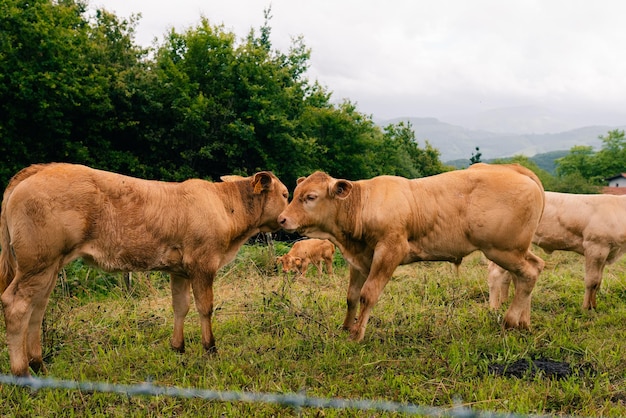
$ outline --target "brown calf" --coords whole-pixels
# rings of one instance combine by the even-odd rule
[[[260,172],[247,179],[217,183],[196,179],[173,183],[143,180],[78,165],[55,163],[27,167],[13,177],[4,193],[0,218],[0,287],[12,373],[19,376],[29,375],[29,365],[35,371],[44,370],[41,342],[41,328],[44,312],[59,271],[65,264],[79,257],[107,271],[162,271],[170,273],[174,315],[174,327],[171,345],[176,351],[184,352],[183,323],[189,309],[191,287],[200,317],[203,347],[208,351],[216,350],[211,325],[213,306],[213,281],[218,270],[233,259],[241,246],[255,233],[280,229],[276,218],[287,205],[288,190],[271,172]]]
[[[534,243],[549,253],[557,250],[570,251],[583,255],[585,259],[585,293],[582,305],[583,309],[596,309],[596,295],[602,281],[602,273],[605,265],[615,263],[626,251],[626,196],[608,195],[592,195],[545,192],[545,209],[533,239]],[[505,270],[493,263],[489,263],[488,274],[490,307],[497,308],[508,298],[511,277]]]
[[[318,271],[319,278],[322,276],[322,264],[325,263],[327,273],[332,275],[333,271],[332,264],[335,251],[335,246],[331,241],[312,238],[298,241],[294,244],[289,252],[281,257],[277,257],[277,263],[282,264],[282,269],[283,273],[287,273],[291,271],[297,272],[299,276],[305,276],[308,269],[309,264],[315,265]]]
[[[353,181],[336,179],[320,171],[299,180],[291,202],[278,219],[285,230],[306,236],[329,240],[337,245],[350,266],[350,281],[347,297],[347,311],[343,327],[350,330],[351,339],[358,341],[363,339],[369,316],[382,291],[398,265],[419,261],[448,261],[458,264],[465,255],[478,250],[513,273],[516,284],[515,297],[504,319],[505,327],[530,327],[530,310],[531,292],[545,263],[530,251],[532,237],[543,211],[544,199],[543,187],[533,172],[517,165],[496,165],[476,164],[467,169],[414,180],[391,176],[380,176],[369,180]],[[360,303],[360,313],[356,315]]]

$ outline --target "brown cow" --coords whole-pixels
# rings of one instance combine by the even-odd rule
[[[291,271],[297,272],[299,276],[305,276],[308,269],[309,264],[313,264],[317,268],[319,277],[322,277],[322,264],[325,263],[327,273],[332,275],[333,271],[332,264],[335,251],[335,246],[331,241],[312,238],[298,241],[294,244],[288,253],[276,258],[278,263],[282,264],[282,269],[283,273],[287,273]]]
[[[603,270],[606,264],[610,264],[618,260],[626,251],[626,196],[570,194],[551,192],[545,192],[545,209],[533,239],[534,243],[549,253],[557,250],[570,251],[583,255],[585,259],[585,293],[582,305],[584,309],[596,309],[596,293],[601,285]],[[490,304],[491,308],[498,308],[508,296],[511,279],[507,272],[493,263],[489,263],[489,272],[488,276]]]
[[[413,180],[391,176],[380,176],[369,180],[351,181],[332,178],[321,171],[299,180],[292,201],[278,219],[282,227],[289,232],[296,231],[305,236],[328,239],[337,245],[350,266],[350,282],[347,294],[347,311],[343,327],[350,330],[351,340],[362,341],[371,310],[398,265],[419,261],[448,261],[458,264],[466,254],[479,250],[515,274],[516,288],[515,297],[504,319],[505,327],[530,327],[530,294],[545,263],[530,251],[532,237],[542,213],[544,196],[542,185],[533,172],[517,165],[497,165],[475,164],[471,168]],[[360,315],[354,320],[360,303]]]
[[[239,249],[250,237],[259,232],[278,230],[277,216],[287,206],[288,190],[271,172],[260,172],[247,179],[217,183],[196,179],[173,183],[144,180],[72,164],[54,163],[30,166],[15,175],[5,190],[0,218],[0,281],[6,326],[6,332],[12,373],[21,376],[29,375],[29,364],[35,372],[44,371],[41,343],[41,328],[44,312],[59,271],[65,264],[79,257],[108,271],[162,271],[170,273],[174,315],[174,328],[171,345],[176,351],[184,352],[183,324],[190,305],[190,287],[193,293],[200,318],[203,347],[210,352],[215,351],[215,341],[211,327],[213,304],[213,281],[218,270],[235,257]]]

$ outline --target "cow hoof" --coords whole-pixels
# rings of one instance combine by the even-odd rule
[[[512,320],[508,318],[505,317],[503,325],[504,330],[505,329],[510,329],[529,330],[530,328],[530,324],[528,321],[518,320]]]
[[[214,355],[217,354],[217,348],[215,345],[211,345],[213,346],[205,347],[205,352],[210,355]]]
[[[506,315],[505,316],[503,322],[503,328],[506,329],[514,329],[519,328],[519,320],[516,318],[512,318]]]
[[[181,354],[184,354],[185,352],[185,347],[184,343],[179,346],[173,345],[175,344],[170,344],[170,346],[172,350]]]
[[[47,374],[47,370],[43,362],[43,361],[36,360],[32,360],[28,363],[31,370],[32,370],[34,374]]]
[[[356,342],[360,342],[363,340],[364,336],[364,329],[362,333],[360,328],[352,328],[350,331],[349,340]]]

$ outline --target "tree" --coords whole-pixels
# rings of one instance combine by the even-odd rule
[[[565,176],[578,173],[582,178],[591,178],[593,175],[593,160],[594,152],[592,146],[575,146],[570,149],[570,154],[556,160],[557,165],[556,172],[558,176]]]
[[[561,182],[568,180],[575,184],[580,184],[583,178],[591,187],[591,189],[598,189],[593,187],[605,184],[605,179],[620,172],[626,171],[626,140],[624,131],[616,130],[612,130],[605,136],[599,136],[603,144],[600,151],[595,152],[591,146],[576,146],[571,149],[569,154],[556,160],[556,173]]]
[[[167,161],[161,164],[161,176],[175,179],[195,173],[199,176],[217,179],[220,175],[233,173],[248,174],[260,170],[271,170],[280,176],[284,172],[295,181],[296,172],[311,168],[310,164],[302,165],[299,160],[316,154],[319,148],[306,132],[310,114],[317,108],[327,109],[329,96],[317,83],[312,84],[303,76],[308,64],[309,52],[300,38],[296,39],[287,54],[273,50],[269,38],[271,32],[267,20],[258,35],[253,29],[239,45],[234,35],[225,31],[222,26],[213,26],[203,17],[199,26],[181,34],[171,31],[162,47],[158,49],[154,66],[158,83],[154,86],[155,94],[162,106],[159,116],[152,121],[155,126],[150,130],[161,134],[147,139],[155,162]]]
[[[608,132],[607,136],[599,136],[603,144],[601,150],[594,154],[592,158],[592,163],[591,175],[588,179],[597,184],[604,184],[605,179],[619,173],[626,171],[626,140],[624,131],[616,129]]]
[[[66,0],[61,1],[37,0],[26,2],[19,0],[4,0],[0,6],[0,181],[5,185],[11,175],[24,166],[35,162],[62,161],[80,162],[105,168],[121,168],[120,164],[114,162],[114,147],[130,142],[121,134],[129,124],[124,114],[132,105],[123,108],[123,103],[138,90],[129,83],[140,73],[132,69],[146,52],[134,46],[132,40],[134,20],[122,21],[103,11],[98,11],[93,23],[85,16],[86,6],[82,1]],[[114,140],[119,137],[119,142],[115,145]]]
[[[80,15],[84,10],[83,4],[66,1],[55,4],[47,0],[35,0],[31,2],[16,0],[5,0],[0,6],[0,47],[3,55],[0,61],[0,139],[3,185],[7,182],[9,176],[27,163],[62,158],[77,150],[66,147],[73,123],[66,116],[78,108],[84,100],[85,90],[95,86],[81,82],[88,71],[89,64],[80,52],[87,39],[86,22]]]
[[[433,148],[429,142],[425,140],[425,146],[422,150],[417,142],[411,123],[399,122],[400,123],[387,125],[384,129],[384,134],[382,137],[381,151],[376,153],[377,165],[379,168],[378,174],[386,174],[397,175],[409,178],[416,178],[428,176],[441,173],[450,169],[442,164],[440,160],[440,153],[437,149]]]
[[[381,134],[372,120],[356,110],[356,106],[348,101],[345,101],[336,107],[328,105],[323,107],[309,108],[303,118],[302,131],[303,136],[309,141],[315,154],[310,155],[311,159],[308,164],[310,168],[327,172],[333,176],[341,178],[352,179],[369,178],[375,176],[377,172],[375,156],[376,143],[376,136]]]
[[[482,154],[481,154],[478,145],[475,149],[476,153],[472,152],[472,154],[470,158],[470,165],[472,165],[476,163],[480,163]]]
[[[535,173],[542,183],[545,190],[552,190],[555,180],[553,176],[547,171],[542,169],[534,162],[527,157],[521,155],[518,155],[508,158],[497,159],[492,162],[495,164],[508,164],[513,163],[521,165],[529,169]]]
[[[547,171],[542,169],[534,162],[525,156],[518,155],[510,158],[496,159],[492,163],[517,163],[533,171],[539,178],[545,190],[566,193],[576,193],[591,194],[599,192],[599,188],[591,183],[577,172],[569,173],[564,175],[554,176]]]
[[[286,54],[274,49],[271,42],[270,10],[266,10],[264,26],[242,39],[202,18],[198,26],[179,33],[172,28],[161,45],[149,51],[134,45],[135,16],[123,21],[105,10],[97,10],[94,17],[86,17],[84,4],[77,0],[6,0],[0,4],[0,150],[0,179],[4,185],[12,173],[33,162],[60,161],[76,162],[146,178],[173,180],[200,177],[217,180],[221,175],[233,173],[247,175],[259,170],[272,170],[289,185],[294,185],[297,178],[319,169],[336,176],[352,179],[368,178],[380,174],[395,174],[411,177],[435,174],[446,169],[439,160],[439,152],[427,142],[424,148],[419,147],[410,125],[391,125],[382,129],[347,100],[337,105],[330,103],[331,93],[305,76],[311,52],[300,38],[295,38]]]

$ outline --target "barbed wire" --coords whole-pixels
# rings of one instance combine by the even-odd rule
[[[406,403],[360,399],[329,398],[311,397],[303,393],[289,393],[285,394],[233,391],[217,391],[204,389],[171,387],[154,385],[149,381],[138,384],[114,384],[99,382],[63,380],[51,378],[25,377],[17,377],[10,375],[0,375],[0,384],[12,385],[31,388],[34,392],[43,389],[57,389],[76,390],[84,392],[114,393],[130,397],[137,396],[166,396],[178,398],[194,398],[213,401],[263,403],[277,404],[297,409],[305,407],[318,408],[351,409],[366,411],[392,412],[433,417],[451,417],[468,418],[473,417],[500,418],[529,417],[515,414],[499,414],[491,412],[474,411],[457,402],[453,408],[442,408],[422,406]]]

